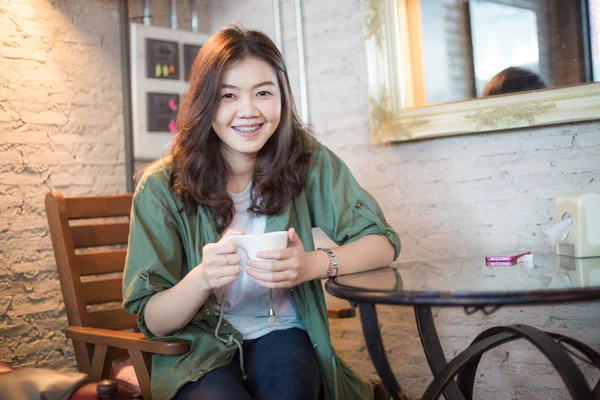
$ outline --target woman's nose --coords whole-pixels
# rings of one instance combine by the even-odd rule
[[[243,96],[238,103],[238,116],[242,118],[250,118],[258,116],[258,110],[255,105],[252,97],[248,96]]]

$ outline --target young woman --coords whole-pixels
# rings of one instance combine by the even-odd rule
[[[134,195],[129,246],[124,277],[124,306],[128,312],[136,313],[140,330],[149,338],[176,337],[191,340],[191,351],[183,356],[153,356],[152,387],[154,399],[317,399],[321,392],[324,399],[372,399],[373,393],[370,383],[360,379],[336,355],[330,342],[326,309],[320,280],[336,274],[347,274],[390,264],[400,253],[400,239],[387,223],[376,201],[359,186],[344,163],[309,134],[297,118],[283,57],[267,35],[230,26],[215,34],[201,49],[191,69],[189,89],[178,112],[176,134],[170,154],[146,170]],[[286,230],[288,234],[288,248],[259,254],[260,260],[248,260],[238,255],[236,246],[221,239],[232,234],[258,234]],[[341,247],[314,250],[311,228],[319,227]]]

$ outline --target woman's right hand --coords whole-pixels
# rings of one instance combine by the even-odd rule
[[[242,235],[243,232],[230,229],[223,236],[219,242],[205,245],[202,251],[202,263],[198,266],[202,269],[200,275],[210,290],[217,289],[227,285],[235,281],[241,269],[240,266],[241,259],[237,252],[237,246],[230,242],[223,241],[226,237],[234,235]]]
[[[152,295],[144,311],[144,318],[149,329],[155,336],[165,336],[186,326],[198,312],[213,290],[234,282],[241,269],[239,265],[241,260],[237,253],[237,246],[230,242],[224,242],[223,239],[229,236],[243,234],[239,231],[229,230],[218,243],[210,244],[203,247],[202,252],[203,262],[197,266],[179,282],[175,286]]]

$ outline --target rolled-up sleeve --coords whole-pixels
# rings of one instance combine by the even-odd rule
[[[383,235],[388,239],[394,248],[394,261],[399,255],[401,247],[399,236],[387,222],[381,209],[376,200],[365,190],[358,183],[349,169],[342,160],[323,145],[314,152],[312,166],[308,176],[306,188],[311,214],[313,227],[320,227],[326,235],[339,245],[347,244],[368,235]]]
[[[137,314],[137,319],[140,330],[148,338],[155,337],[147,328],[144,319],[144,309],[151,296],[158,292],[172,287],[181,280],[182,270],[182,247],[175,221],[170,214],[159,202],[150,188],[142,187],[135,193],[131,212],[129,241],[123,280],[123,305],[126,311]]]

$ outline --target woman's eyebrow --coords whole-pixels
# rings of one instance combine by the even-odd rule
[[[275,86],[277,85],[274,82],[270,81],[266,81],[257,84],[252,87],[252,89],[255,89],[259,87],[268,85]],[[239,89],[237,86],[228,84],[222,84],[222,88],[225,89]]]

